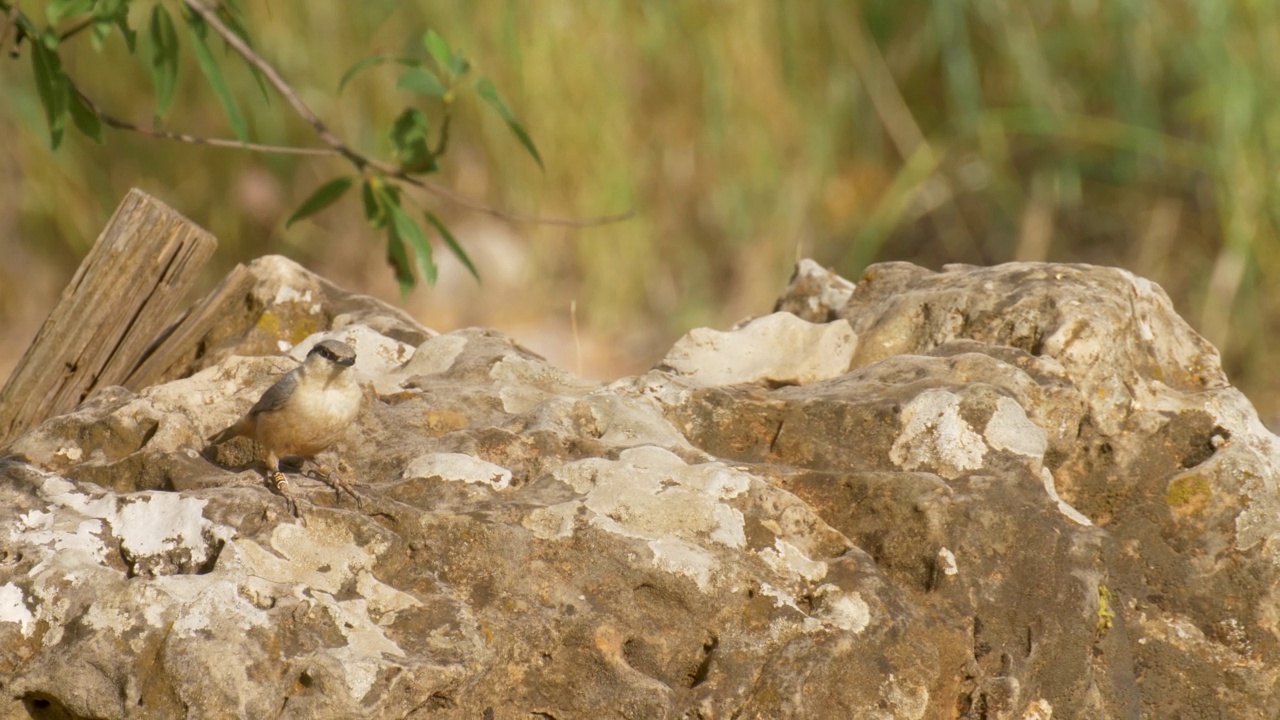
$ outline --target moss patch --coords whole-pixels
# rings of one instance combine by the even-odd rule
[[[1168,505],[1183,514],[1196,514],[1203,510],[1204,506],[1208,503],[1211,493],[1210,485],[1208,479],[1198,473],[1175,478],[1169,485],[1166,495],[1166,501]]]

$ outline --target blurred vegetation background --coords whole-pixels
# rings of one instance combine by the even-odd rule
[[[441,281],[403,300],[420,322],[441,331],[477,324],[499,328],[569,369],[605,379],[649,368],[683,331],[769,312],[798,257],[809,256],[853,279],[873,260],[908,260],[936,269],[943,264],[1041,260],[1119,265],[1161,283],[1185,317],[1222,350],[1229,374],[1270,420],[1280,416],[1275,330],[1280,323],[1280,294],[1269,292],[1280,273],[1280,5],[1268,1],[1031,0],[636,2],[617,0],[326,3],[274,0],[245,3],[258,49],[343,138],[386,157],[392,145],[380,132],[408,101],[390,68],[369,70],[338,96],[337,83],[350,64],[376,51],[403,52],[434,28],[495,82],[537,143],[547,166],[542,173],[475,97],[459,109],[441,182],[498,207],[545,215],[591,216],[636,208],[633,220],[594,229],[504,223],[419,195],[448,223],[481,269],[482,286],[440,251]],[[348,169],[339,159],[297,158],[187,145],[109,130],[102,147],[73,131],[53,156],[27,57],[0,59],[0,163],[0,376],[6,376],[127,189],[140,186],[212,231],[222,242],[201,291],[214,285],[234,263],[269,253],[286,254],[351,289],[401,302],[378,236],[364,225],[354,192],[336,207],[284,231],[283,221],[319,184]],[[113,36],[100,56],[85,41],[63,59],[68,72],[110,112],[149,125],[154,105],[147,68]],[[258,142],[318,146],[311,131],[277,96],[267,105],[241,62],[228,56],[224,65]],[[168,129],[204,136],[230,137],[225,114],[187,53]],[[136,0],[134,27],[143,28],[151,4]],[[42,2],[22,2],[24,12],[43,19]]]

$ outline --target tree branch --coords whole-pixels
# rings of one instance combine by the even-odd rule
[[[248,63],[259,71],[304,120],[312,126],[318,137],[336,153],[341,155],[354,164],[358,170],[372,168],[385,175],[422,189],[445,200],[469,209],[512,222],[547,224],[575,227],[584,227],[612,223],[635,216],[635,210],[607,216],[590,218],[559,218],[534,216],[500,210],[450,190],[440,185],[411,176],[398,166],[365,156],[345,144],[300,97],[296,91],[281,77],[279,73],[218,17],[215,11],[200,0],[183,0],[184,5],[199,16],[211,27]]]
[[[304,148],[263,144],[220,138],[209,138],[168,131],[154,127],[150,128],[137,125],[108,114],[73,82],[68,79],[72,90],[84,101],[103,123],[112,128],[134,132],[153,138],[177,141],[192,144],[239,149],[272,154],[285,154],[319,156],[333,156],[337,154],[332,148]]]

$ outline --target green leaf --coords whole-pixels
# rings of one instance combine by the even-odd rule
[[[394,225],[387,227],[387,246],[386,261],[391,265],[402,296],[407,296],[415,286],[416,281],[403,240],[399,236]]]
[[[376,66],[392,60],[390,57],[383,55],[374,55],[355,62],[343,75],[338,86],[338,94],[342,93],[346,85],[351,80],[359,73],[367,68]]]
[[[391,138],[396,148],[403,169],[409,172],[420,172],[434,170],[434,161],[427,144],[428,127],[426,115],[418,108],[406,108],[392,125]]]
[[[45,12],[50,25],[56,25],[64,19],[87,13],[93,8],[94,0],[49,0],[46,6]]]
[[[481,281],[478,271],[465,251],[445,225],[432,212],[426,211],[424,213],[427,220],[440,234],[445,243],[457,258],[462,262],[478,283]]]
[[[434,285],[437,279],[437,268],[432,258],[432,249],[420,226],[405,213],[398,203],[391,204],[389,208],[396,233],[413,248],[415,263],[419,272],[429,285]]]
[[[69,110],[74,123],[81,132],[99,144],[103,143],[102,129],[101,122],[97,114],[78,93],[71,91],[69,95]]]
[[[392,204],[399,205],[400,189],[393,185],[386,185],[379,177],[364,180],[361,191],[364,210],[366,219],[372,228],[379,229],[387,225],[389,214],[388,205]]]
[[[178,68],[178,53],[179,41],[171,16],[161,3],[154,5],[150,20],[149,35],[151,43],[150,68],[156,95],[156,116],[161,117],[166,113],[172,102],[176,87]]]
[[[487,78],[480,78],[475,85],[477,92],[485,101],[499,113],[511,131],[533,158],[541,169],[545,171],[542,160],[533,142],[522,125],[499,95],[493,82]]]
[[[216,62],[206,42],[207,28],[202,18],[190,11],[185,18],[193,40],[193,45],[199,66],[223,106],[235,136],[244,143],[248,141],[247,122],[230,91]]]
[[[397,83],[397,89],[437,97],[442,97],[448,92],[448,88],[442,84],[436,75],[426,68],[416,67],[402,73]]]
[[[394,62],[407,67],[421,67],[422,62],[416,59],[408,57],[395,57],[379,54],[362,59],[351,66],[343,75],[338,86],[338,93],[341,94],[346,85],[359,73],[366,69],[390,62]]]
[[[104,48],[106,39],[110,34],[113,28],[113,20],[108,16],[103,14],[111,9],[102,7],[103,3],[100,3],[93,8],[93,13],[92,24],[90,30],[92,46],[96,52],[101,52]]]
[[[424,36],[423,43],[425,47],[439,68],[446,70],[452,69],[452,54],[446,41],[437,33],[433,30],[429,30]]]
[[[117,19],[117,25],[125,38],[126,44],[131,54],[135,52],[137,33],[128,24],[127,15]]]
[[[461,52],[451,51],[446,41],[432,29],[424,35],[423,43],[434,61],[440,69],[448,71],[457,79],[469,72],[471,65]]]
[[[91,28],[91,44],[96,52],[101,52],[105,44],[105,40],[109,36],[112,26],[109,22],[105,23],[98,21],[94,21]]]
[[[376,229],[384,227],[386,223],[386,214],[380,204],[370,181],[366,180],[362,185],[361,190],[361,197],[365,216],[367,221],[371,228]]]
[[[225,0],[217,6],[217,14],[230,29],[235,34],[241,38],[248,47],[254,49],[254,43],[247,29],[243,23],[243,12],[238,3],[233,0]],[[250,71],[265,101],[269,104],[271,100],[265,77],[257,67],[245,60],[246,66]]]
[[[376,185],[372,183],[365,183],[370,187],[377,203],[382,210],[385,218],[389,217],[391,221],[387,226],[388,245],[387,250],[387,260],[393,267],[402,295],[407,295],[413,288],[416,282],[415,274],[405,246],[406,242],[414,248],[419,271],[434,283],[434,266],[430,262],[430,248],[420,228],[407,217],[400,205],[399,187],[392,185]],[[420,246],[426,246],[425,264]]]
[[[94,22],[93,31],[93,36],[95,43],[95,49],[101,49],[101,44],[109,34],[113,25],[118,28],[131,54],[135,52],[137,33],[128,25],[129,0],[98,0],[93,9]]]
[[[471,65],[464,55],[459,52],[455,52],[451,57],[449,67],[455,78],[460,78],[468,73],[471,69]]]
[[[310,195],[286,221],[285,228],[290,227],[293,223],[317,213],[336,202],[352,186],[354,179],[350,177],[340,177],[323,185]]]
[[[32,51],[33,72],[41,102],[45,110],[46,118],[50,133],[51,149],[56,150],[60,144],[69,108],[69,99],[70,91],[69,82],[61,67],[59,56],[55,49],[50,49],[47,33],[43,41],[31,43]],[[56,49],[56,35],[53,42]]]

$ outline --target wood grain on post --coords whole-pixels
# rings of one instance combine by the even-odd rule
[[[72,410],[96,388],[122,384],[171,320],[176,307],[216,247],[216,238],[167,206],[135,188],[124,199],[65,290],[29,348],[0,393],[0,443],[4,443],[48,417]]]
[[[200,352],[202,342],[216,325],[234,314],[232,307],[242,307],[257,280],[244,265],[237,265],[215,289],[163,332],[121,384],[132,390],[176,379],[189,369],[192,359]]]

